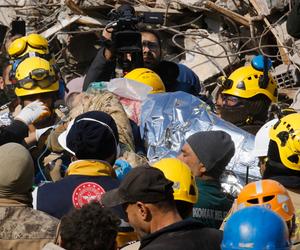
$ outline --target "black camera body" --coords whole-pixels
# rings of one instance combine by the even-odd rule
[[[156,13],[146,13],[142,16],[137,16],[134,9],[131,5],[126,4],[120,6],[116,11],[111,12],[110,16],[113,21],[106,29],[113,28],[112,35],[112,39],[117,57],[118,63],[125,73],[135,68],[139,68],[144,66],[143,57],[143,52],[141,34],[138,28],[138,23],[145,22],[154,24],[158,24],[163,22],[163,15]]]

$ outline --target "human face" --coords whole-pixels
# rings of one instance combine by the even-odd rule
[[[129,203],[123,205],[123,208],[127,216],[128,221],[131,226],[133,227],[137,234],[139,239],[144,236],[148,234],[150,232],[145,228],[147,228],[144,219],[147,215],[145,215],[146,210],[143,204],[139,202],[133,204],[129,204]]]
[[[237,106],[238,105],[240,100],[239,99],[238,97],[230,95],[222,95],[222,106],[231,107]]]
[[[67,106],[71,109],[75,107],[81,103],[82,103],[83,97],[84,99],[84,95],[81,91],[81,93],[77,92],[75,92],[71,94],[67,97],[66,102]]]
[[[186,143],[182,148],[180,154],[176,157],[180,160],[187,164],[191,170],[194,176],[201,176],[202,174],[202,168],[203,164],[201,164],[198,158],[190,146]]]
[[[142,36],[143,54],[143,58],[145,66],[146,67],[151,69],[159,63],[161,59],[161,54],[159,42],[154,34],[147,32],[141,32]]]

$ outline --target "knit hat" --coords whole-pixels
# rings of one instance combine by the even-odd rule
[[[203,132],[198,132],[190,136],[187,140],[187,142],[194,152],[198,158],[200,162],[204,164],[205,167],[208,174],[213,176],[213,177],[221,175],[223,171],[233,156],[235,152],[235,147],[230,135],[223,131],[201,131]]]
[[[32,196],[31,194],[34,176],[34,164],[31,156],[29,152],[26,148],[19,144],[15,143],[8,143],[0,146],[0,160],[1,158],[0,167],[0,198],[5,198],[15,200],[27,204],[31,204],[32,200]]]
[[[105,160],[109,157],[113,155],[117,155],[119,141],[119,137],[117,128],[116,124],[114,120],[111,116],[106,113],[99,111],[91,111],[82,114],[76,117],[75,120],[71,121],[66,131],[61,134],[58,140],[62,147],[71,153],[75,155],[79,159],[92,159]]]

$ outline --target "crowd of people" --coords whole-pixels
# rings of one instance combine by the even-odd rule
[[[300,114],[291,108],[283,108],[275,117],[270,115],[270,106],[277,102],[278,92],[277,85],[270,72],[273,63],[262,55],[255,56],[249,64],[235,69],[227,78],[219,77],[215,99],[205,98],[198,76],[186,65],[163,60],[159,34],[150,29],[141,29],[144,67],[133,69],[120,77],[116,78],[116,51],[110,46],[100,48],[85,76],[73,79],[66,84],[51,52],[47,40],[38,34],[10,37],[5,44],[6,62],[2,64],[0,123],[0,249],[64,249],[68,250],[165,249],[209,249],[213,250],[262,249],[300,249],[300,123]],[[255,145],[252,153],[258,160],[262,179],[247,184],[236,197],[225,193],[221,186],[220,179],[236,151],[235,143],[227,132],[220,130],[199,131],[187,137],[176,158],[163,158],[151,163],[147,158],[147,146],[140,134],[140,116],[142,99],[135,99],[112,92],[109,87],[116,83],[124,84],[123,91],[144,90],[147,98],[169,92],[182,91],[201,99],[221,118],[255,135]],[[111,33],[104,31],[102,39],[111,40]]]

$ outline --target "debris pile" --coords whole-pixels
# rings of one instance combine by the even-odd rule
[[[294,89],[299,87],[299,49],[300,43],[288,35],[286,29],[286,20],[291,7],[290,2],[285,0],[274,0],[270,1],[256,0],[243,1],[235,0],[226,1],[182,0],[174,1],[164,0],[142,1],[84,0],[44,0],[40,1],[32,0],[6,0],[0,2],[0,21],[4,26],[11,27],[11,22],[15,20],[24,20],[26,24],[26,33],[37,32],[46,37],[49,41],[66,80],[83,75],[90,64],[99,46],[99,38],[104,28],[110,21],[109,14],[112,9],[123,3],[129,3],[133,4],[137,13],[147,12],[160,13],[164,16],[164,24],[151,26],[160,32],[164,41],[164,52],[166,59],[182,63],[193,69],[207,88],[214,86],[216,78],[221,75],[228,75],[236,67],[247,63],[254,55],[259,53],[268,56],[273,61],[273,75],[277,79],[281,92],[285,93],[285,89]],[[9,37],[8,31],[5,38]]]

